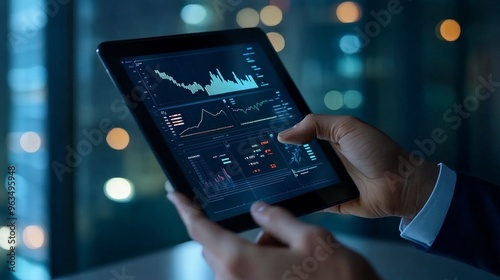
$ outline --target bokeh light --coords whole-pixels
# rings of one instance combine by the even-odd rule
[[[461,33],[461,29],[460,25],[456,20],[450,19],[446,19],[438,24],[439,28],[439,30],[438,37],[442,40],[448,41],[451,42],[455,41],[459,38]]]
[[[364,98],[362,93],[356,90],[349,90],[347,91],[346,91],[343,98],[344,98],[344,103],[347,108],[354,109],[358,108],[363,103],[364,99]]]
[[[110,178],[104,185],[104,192],[106,196],[111,200],[119,202],[126,202],[130,201],[133,197],[134,193],[134,187],[131,181],[124,178]]]
[[[11,245],[13,244],[9,244],[9,239],[8,239],[10,235],[10,229],[6,226],[2,226],[4,227],[0,227],[0,248],[1,248],[5,250],[9,250]]]
[[[33,153],[37,152],[40,148],[42,143],[41,138],[37,133],[30,131],[31,132],[26,132],[22,134],[19,141],[20,145],[21,148],[25,151],[29,153]]]
[[[107,142],[110,147],[116,150],[121,150],[125,149],[128,145],[130,141],[130,137],[128,133],[125,129],[121,128],[113,128],[113,129],[109,131],[106,137]]]
[[[198,4],[190,4],[185,6],[184,6],[181,11],[181,17],[183,21],[187,24],[195,25],[203,23],[207,17],[207,12],[206,8],[202,5]]]
[[[236,19],[239,26],[243,28],[247,28],[254,27],[258,26],[260,19],[259,12],[252,8],[242,8],[237,14],[237,15]]]
[[[273,46],[276,51],[277,52],[278,52],[282,51],[285,47],[285,40],[283,36],[279,33],[275,32],[268,32],[267,35]]]
[[[345,1],[347,2],[343,2],[337,6],[336,11],[336,16],[339,21],[343,23],[353,23],[358,21],[361,17],[361,10],[359,6],[359,5],[354,2],[350,1]]]
[[[324,102],[327,108],[329,108],[331,110],[337,110],[343,107],[344,103],[343,96],[341,92],[332,90],[334,91],[331,91],[327,92],[324,98]]]
[[[41,248],[44,244],[45,239],[45,235],[43,229],[38,226],[33,225],[26,227],[23,231],[23,240],[26,246],[31,249],[37,249]]]
[[[283,14],[280,8],[276,6],[272,5],[268,5],[261,10],[260,15],[260,16],[262,23],[268,26],[275,26],[279,24],[281,22],[283,18]]]
[[[364,68],[364,65],[361,59],[356,55],[352,55],[348,56],[345,56],[338,59],[336,64],[337,70],[342,76],[350,78],[356,78],[361,76],[363,72]]]
[[[342,51],[347,54],[353,54],[359,52],[359,51],[361,47],[361,42],[358,36],[356,35],[352,35],[348,34],[341,37],[339,41],[339,46]]]

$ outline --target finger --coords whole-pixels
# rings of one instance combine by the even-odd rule
[[[324,212],[328,212],[338,214],[356,214],[352,210],[357,208],[355,206],[359,204],[359,196],[358,198],[339,204],[330,207],[323,210]],[[361,180],[357,175],[358,173],[355,166],[341,153],[337,147],[339,145],[332,145],[337,155],[348,172],[353,180],[356,186],[361,186],[362,184]]]
[[[331,213],[336,214],[348,215],[352,215],[351,211],[350,211],[352,203],[351,201],[332,206],[323,210],[323,212]]]
[[[245,242],[232,233],[224,229],[206,218],[200,209],[195,205],[185,196],[177,192],[170,192],[167,196],[170,201],[174,204],[191,237],[216,255],[227,253],[228,250],[238,246]]]
[[[309,114],[300,122],[293,127],[278,134],[278,140],[283,143],[298,144],[303,144],[311,141],[316,138],[333,142],[338,143],[342,137],[352,131],[357,125],[361,124],[363,123],[354,117],[346,116],[323,115]]]
[[[167,193],[172,192],[176,191],[175,190],[170,180],[168,180],[166,181],[164,186]]]
[[[257,237],[255,242],[257,245],[266,246],[282,247],[286,247],[286,245],[281,242],[269,233],[265,231],[261,231]]]
[[[214,279],[228,279],[228,278],[226,274],[226,264],[224,259],[214,254],[210,251],[204,247],[202,251],[202,253],[203,257],[209,266],[212,270],[214,274]]]
[[[295,244],[299,236],[305,236],[311,230],[312,226],[306,224],[298,220],[289,212],[282,208],[268,205],[262,202],[257,202],[252,205],[251,209],[251,213],[256,223],[262,227],[267,232],[282,243],[293,247],[300,244]]]
[[[220,258],[219,258],[211,252],[211,251],[204,247],[202,250],[202,255],[205,260],[207,263],[214,271],[219,269],[220,262]]]

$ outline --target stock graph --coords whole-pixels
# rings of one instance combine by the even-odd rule
[[[224,106],[219,102],[205,103],[201,106],[196,106],[189,109],[182,110],[168,114],[166,111],[163,117],[165,123],[173,135],[181,138],[216,132],[234,127],[233,121],[225,110]]]
[[[269,86],[264,69],[259,63],[254,48],[246,46],[236,48],[226,49],[217,49],[210,52],[193,53],[189,55],[180,54],[151,59],[135,60],[128,68],[132,73],[136,73],[141,77],[141,81],[146,87],[155,104],[159,108],[190,102],[198,102],[213,99],[226,94],[233,94],[245,91],[263,89]]]
[[[252,111],[260,111],[261,107],[266,103],[274,101],[275,100],[269,99],[271,100],[264,100],[256,103],[245,108],[231,108],[233,112],[241,112],[245,114],[247,114]],[[231,100],[232,105],[234,105],[234,99]]]
[[[289,104],[281,99],[281,94],[278,92],[264,92],[262,93],[224,99],[223,101],[226,105],[229,111],[233,112],[240,123],[243,126],[271,120],[289,115]]]
[[[222,114],[226,116],[227,119],[227,114],[222,110],[216,113],[212,113],[204,109],[201,109],[201,113],[200,120],[196,125],[188,127],[178,134],[182,136],[185,134],[189,133],[189,131],[194,130],[199,130],[205,120],[205,115],[207,115],[213,117],[217,117]],[[206,130],[207,132],[211,130]],[[200,133],[204,133],[202,132],[197,132]],[[217,130],[220,128],[216,128]],[[207,126],[209,125],[204,125]]]
[[[209,71],[210,79],[210,83],[204,86],[195,81],[193,83],[189,84],[180,83],[171,76],[163,72],[156,70],[155,69],[155,73],[162,79],[167,80],[171,82],[178,87],[190,91],[193,95],[199,91],[204,91],[210,96],[233,92],[243,91],[244,90],[258,88],[257,84],[251,75],[245,75],[245,79],[239,79],[236,74],[232,71],[234,81],[226,80],[221,73],[219,69],[216,69],[216,75]]]
[[[227,152],[222,150],[215,152],[212,150],[203,150],[198,153],[188,157],[190,163],[199,181],[199,183],[204,194],[208,197],[212,197],[221,193],[222,192],[233,190],[235,187],[234,177],[238,178],[239,177],[237,173],[231,175],[229,171],[232,161]]]

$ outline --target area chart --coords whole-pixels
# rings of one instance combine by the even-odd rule
[[[210,80],[209,84],[204,86],[199,83],[195,81],[190,84],[180,83],[173,77],[165,73],[158,70],[153,71],[162,79],[169,81],[178,87],[185,89],[191,92],[192,95],[200,91],[206,92],[210,96],[212,96],[227,93],[240,91],[257,88],[259,87],[254,79],[251,75],[245,75],[244,79],[238,78],[236,74],[232,72],[233,76],[233,80],[226,80],[221,73],[219,69],[216,69],[216,74],[209,71]]]

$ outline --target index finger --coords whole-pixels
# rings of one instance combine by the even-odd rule
[[[170,201],[174,204],[181,218],[187,229],[190,236],[204,247],[214,253],[215,255],[227,253],[227,249],[233,249],[234,245],[240,245],[245,242],[237,237],[236,235],[222,228],[222,227],[207,219],[201,210],[186,197],[178,192],[169,192],[167,196]]]

